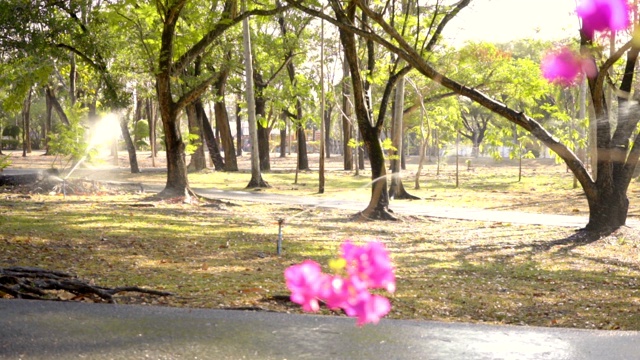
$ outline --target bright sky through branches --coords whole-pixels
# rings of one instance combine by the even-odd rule
[[[501,43],[523,38],[531,38],[545,40],[554,40],[578,36],[579,21],[575,13],[576,0],[473,0],[446,28],[444,35],[451,44],[460,45],[466,41],[485,41],[497,43]]]

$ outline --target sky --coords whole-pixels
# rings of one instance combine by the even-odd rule
[[[472,0],[470,5],[459,13],[445,28],[444,35],[452,44],[461,44],[467,41],[486,41],[499,43],[524,38],[533,38],[547,40],[553,40],[578,36],[578,19],[575,14],[576,0]]]

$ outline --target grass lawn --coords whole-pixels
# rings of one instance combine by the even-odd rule
[[[111,192],[66,196],[42,194],[27,195],[4,191],[0,199],[0,267],[29,266],[66,271],[103,286],[135,285],[173,292],[175,296],[159,297],[127,293],[116,297],[120,303],[142,303],[186,307],[221,308],[251,308],[298,313],[299,307],[284,300],[288,294],[283,278],[284,269],[309,257],[325,265],[336,253],[343,238],[360,242],[375,238],[387,244],[397,269],[397,292],[390,296],[392,304],[391,318],[610,329],[640,330],[640,283],[639,230],[626,227],[607,237],[593,243],[575,243],[569,240],[575,229],[557,227],[516,225],[508,222],[477,222],[405,216],[396,222],[352,222],[351,213],[337,210],[239,202],[201,202],[197,204],[149,202],[146,194],[126,194]],[[562,166],[544,162],[530,162],[522,182],[517,181],[517,168],[503,164],[476,166],[474,171],[463,171],[459,189],[452,186],[451,164],[436,177],[434,165],[426,167],[420,192],[412,190],[411,167],[407,170],[406,188],[432,204],[586,215],[586,204]],[[277,169],[263,177],[274,186],[266,191],[291,196],[347,196],[366,200],[369,193],[367,174],[359,178],[334,168],[328,174],[326,195],[317,195],[317,172],[301,172],[298,184],[293,184],[293,174]],[[194,187],[213,187],[241,190],[251,175],[246,173],[230,174],[207,171],[189,176]],[[148,172],[138,176],[111,170],[123,180],[164,183],[164,174]],[[277,218],[289,218],[283,229],[284,255],[276,256]],[[635,181],[630,190],[633,217],[637,212],[633,197],[638,192]],[[78,173],[108,175],[84,169]]]

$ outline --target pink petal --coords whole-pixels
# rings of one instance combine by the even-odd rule
[[[578,76],[582,74],[582,69],[583,63],[580,57],[567,48],[565,47],[558,51],[547,54],[542,60],[541,67],[543,77],[550,82],[565,86],[569,86],[575,83]]]
[[[615,31],[626,29],[630,24],[630,8],[627,0],[582,0],[575,11],[582,20],[582,28],[586,36],[591,39],[596,31],[604,31],[608,30]]]
[[[357,325],[360,326],[370,323],[376,324],[384,316],[390,311],[391,307],[389,300],[387,298],[377,295],[368,294],[369,296],[364,297],[360,301],[349,308],[348,315],[357,317]]]
[[[305,311],[314,312],[319,309],[318,296],[328,280],[328,275],[323,274],[319,264],[311,260],[306,260],[300,264],[294,265],[287,268],[284,273],[287,286],[291,292],[291,301],[300,304]]]
[[[394,269],[388,252],[383,243],[375,241],[370,242],[363,246],[356,246],[347,241],[343,244],[342,248],[343,256],[347,262],[347,272],[351,275],[357,276],[363,279],[369,288],[384,288],[391,292],[395,292],[395,278]]]

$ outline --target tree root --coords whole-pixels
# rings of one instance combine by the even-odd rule
[[[391,213],[393,212],[385,208],[374,208],[372,209],[368,208],[364,210],[355,214],[352,218],[352,220],[357,221],[369,221],[374,220],[395,221],[399,219]]]
[[[146,289],[135,286],[129,286],[113,288],[109,288],[90,284],[64,272],[30,267],[11,267],[7,268],[0,268],[0,291],[15,298],[24,299],[51,300],[59,300],[56,298],[52,298],[50,293],[45,290],[62,290],[74,294],[77,299],[86,295],[96,295],[101,299],[109,303],[117,303],[113,296],[122,292],[135,292],[160,296],[169,296],[174,294],[169,292]]]
[[[246,187],[246,189],[257,188],[269,188],[271,187],[266,181],[265,182],[261,176],[259,179],[256,179],[252,177],[249,183]]]

